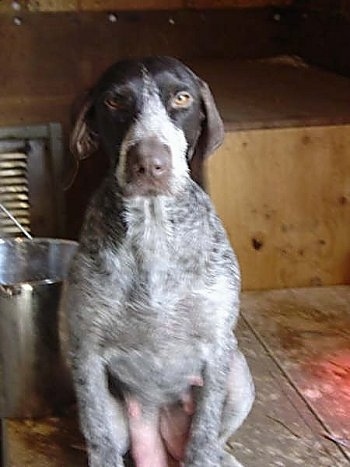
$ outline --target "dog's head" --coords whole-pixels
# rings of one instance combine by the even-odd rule
[[[181,188],[189,174],[190,165],[192,177],[198,182],[202,183],[202,161],[222,143],[224,132],[222,122],[207,84],[200,79],[188,68],[176,59],[168,57],[150,57],[140,60],[129,60],[118,62],[107,70],[86,97],[81,107],[71,137],[71,150],[78,160],[86,158],[101,146],[111,159],[111,167],[115,174],[120,188],[126,196],[166,194],[175,192]]]

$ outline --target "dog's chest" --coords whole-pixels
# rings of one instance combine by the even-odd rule
[[[193,334],[206,334],[204,328],[207,324],[200,313],[205,300],[205,278],[199,267],[203,254],[199,255],[186,245],[184,246],[183,229],[171,222],[171,215],[160,199],[157,203],[146,200],[141,200],[132,205],[126,213],[127,232],[119,249],[107,255],[109,263],[108,268],[110,272],[108,282],[105,286],[109,298],[107,304],[109,310],[113,310],[116,323],[114,327],[118,333],[118,339],[132,346],[135,342],[157,341],[160,345],[172,338],[186,342],[191,340]],[[212,328],[209,322],[208,329]]]
[[[123,246],[124,256],[129,258],[130,272],[132,276],[132,294],[138,292],[146,294],[149,300],[158,301],[169,300],[175,285],[179,286],[184,278],[181,272],[181,263],[180,256],[175,252],[179,247],[178,237],[169,218],[165,203],[160,200],[141,199],[135,202],[127,212],[126,217],[128,227]]]
[[[143,269],[154,270],[171,264],[171,247],[174,241],[173,231],[168,216],[166,207],[161,200],[157,201],[146,199],[141,199],[133,204],[126,213],[126,219],[128,227],[125,242],[125,246],[133,255],[138,264],[143,266]]]
[[[216,330],[220,318],[215,313],[216,308],[215,297],[221,302],[223,290],[208,279],[203,260],[206,256],[199,239],[195,238],[196,233],[189,228],[172,221],[173,217],[161,200],[154,202],[143,200],[130,206],[125,217],[127,230],[120,247],[115,253],[115,259],[110,263],[112,283],[117,295],[121,283],[126,284],[117,300],[112,299],[107,303],[109,311],[118,309],[108,321],[108,328],[103,331],[105,338],[104,345],[107,364],[115,377],[133,392],[137,392],[139,388],[144,388],[145,393],[152,394],[159,390],[159,400],[163,398],[165,393],[179,393],[188,386],[190,378],[200,374],[202,360],[217,339]],[[151,380],[155,385],[149,382],[148,375],[152,375]]]

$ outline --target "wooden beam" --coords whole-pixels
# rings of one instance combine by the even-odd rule
[[[189,8],[209,9],[212,8],[232,8],[237,7],[239,8],[256,7],[287,6],[292,3],[292,0],[187,0],[186,3]]]
[[[79,0],[62,0],[64,1],[56,0],[29,0],[27,4],[28,10],[34,12],[68,12],[77,11],[79,8]]]
[[[102,1],[96,0],[79,0],[79,6],[80,10],[85,11],[107,11],[130,10],[167,10],[180,9],[185,7],[185,0],[113,0]]]
[[[85,11],[111,11],[134,10],[159,10],[190,9],[205,9],[238,8],[264,7],[273,6],[287,6],[291,4],[293,0],[108,0],[104,1],[100,0],[29,0],[26,2],[17,2],[21,7],[22,10],[28,10],[31,12],[62,12]],[[0,13],[20,14],[20,10],[16,10],[16,8],[11,0],[4,0],[0,2]]]

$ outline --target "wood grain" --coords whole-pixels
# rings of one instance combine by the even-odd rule
[[[187,6],[194,8],[230,8],[237,7],[241,8],[254,7],[259,7],[286,6],[291,5],[293,0],[186,0]]]
[[[244,8],[278,6],[287,6],[292,4],[292,0],[29,0],[26,2],[22,2],[22,10],[28,10],[31,12],[61,12],[84,11],[102,11],[106,12],[110,11],[155,10],[194,9]],[[19,12],[13,8],[13,4],[12,0],[2,0],[0,3],[0,13],[19,14]]]
[[[256,128],[273,128],[338,124],[350,123],[350,79],[309,65],[297,57],[284,55],[266,59],[250,60],[225,60],[219,59],[203,60],[191,60],[190,65],[201,77],[209,83],[218,105],[227,130],[242,130]]]
[[[113,0],[79,0],[79,9],[83,11],[107,11],[130,10],[149,10],[147,9],[155,10],[180,9],[185,7],[185,0]]]
[[[62,0],[64,1],[58,0],[29,0],[27,3],[27,7],[29,11],[34,12],[66,12],[77,11],[79,8],[79,0]]]
[[[341,465],[349,465],[350,455],[350,331],[350,287],[325,287],[321,288],[295,289],[245,293],[242,302],[242,313],[260,341],[321,422],[323,426],[322,433],[331,438],[340,448],[345,456]]]
[[[238,254],[242,269],[244,289],[261,289],[350,283],[350,249],[349,236],[350,214],[350,125],[343,126],[315,127],[230,132],[226,134],[225,143],[207,163],[210,192],[219,214],[223,220],[231,240]]]

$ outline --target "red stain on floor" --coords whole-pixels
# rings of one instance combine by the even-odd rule
[[[322,405],[329,416],[335,419],[344,426],[344,429],[350,433],[350,347],[349,349],[337,350],[336,352],[322,355],[319,359],[314,359],[306,363],[302,367],[303,376],[302,387],[302,392],[305,398],[309,400],[314,405],[322,409]]]

